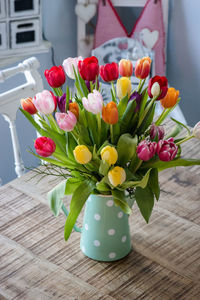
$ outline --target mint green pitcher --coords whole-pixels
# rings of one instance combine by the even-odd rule
[[[80,247],[83,253],[90,258],[95,260],[102,261],[113,261],[118,260],[126,256],[131,250],[131,240],[130,235],[128,215],[122,211],[119,207],[115,206],[112,196],[96,195],[90,195],[86,202],[86,206],[84,215],[83,226],[81,232],[81,236]],[[74,229],[80,232],[80,228],[79,230],[76,226]]]

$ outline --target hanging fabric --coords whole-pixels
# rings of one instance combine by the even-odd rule
[[[155,51],[155,70],[156,74],[161,75],[165,75],[165,34],[163,21],[162,4],[162,0],[147,0],[146,4],[143,9],[140,16],[136,22],[130,34],[128,33],[111,1],[112,0],[99,0],[98,9],[98,17],[95,35],[94,48],[98,47],[107,41],[114,38],[121,37],[126,37],[133,38],[136,32],[141,34],[142,39],[145,46]]]

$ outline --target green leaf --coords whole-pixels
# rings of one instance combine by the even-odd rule
[[[142,215],[147,223],[149,222],[149,219],[151,215],[154,204],[154,196],[152,191],[147,187],[144,189],[140,188],[142,187],[137,187],[135,193],[135,198],[138,206]]]
[[[110,188],[108,184],[104,182],[98,182],[96,185],[97,190],[100,192],[110,192]]]
[[[140,187],[144,189],[147,186],[151,170],[150,168],[146,173],[141,180],[137,181],[127,181],[120,186],[120,187],[125,189],[129,188]]]
[[[120,120],[124,113],[127,107],[129,98],[127,94],[125,97],[121,99],[118,105],[118,110],[119,120]]]
[[[187,130],[188,134],[191,135],[191,131],[190,130],[186,125],[179,121],[171,117],[172,122],[173,121],[177,124],[183,127]]]
[[[74,156],[73,151],[77,145],[77,142],[76,141],[70,132],[66,132],[66,146],[67,154],[70,160],[71,159],[72,161],[76,161],[75,160]]]
[[[167,139],[171,137],[175,137],[182,131],[183,127],[181,125],[177,124],[173,129],[171,132],[172,133],[170,133],[164,138]]]
[[[104,176],[107,175],[108,171],[110,167],[110,166],[105,160],[101,160],[99,169],[99,173]]]
[[[121,128],[120,127],[121,131],[121,134],[129,132],[131,129],[131,122],[133,118],[133,116],[135,112],[134,113],[136,106],[136,102],[137,101],[133,100],[129,102],[125,111],[122,117],[120,126]]]
[[[69,108],[69,104],[70,96],[70,91],[69,86],[66,86],[66,112]]]
[[[79,179],[81,178],[70,178],[68,179],[67,180],[65,190],[65,195],[72,195],[74,192],[79,186],[83,181]]]
[[[142,168],[157,168],[159,172],[164,170],[168,168],[176,167],[181,166],[187,166],[200,165],[200,160],[196,159],[190,159],[184,158],[186,159],[180,158],[178,158],[168,162],[161,161],[151,162],[144,162],[141,167]]]
[[[139,113],[139,118],[140,118],[144,110],[148,99],[148,95],[147,88],[142,92],[142,97]]]
[[[124,165],[129,161],[131,160],[131,158],[135,155],[138,139],[136,135],[134,138],[128,133],[125,134],[121,135],[118,141],[117,147],[118,157],[118,163],[123,166]]]
[[[155,112],[155,103],[154,103],[149,110],[147,114],[142,122],[140,126],[137,130],[137,133],[139,136],[144,133],[151,124],[153,120]]]
[[[90,180],[91,181],[88,180],[84,181],[83,181],[74,192],[72,198],[70,205],[70,211],[68,216],[66,220],[64,234],[65,240],[68,240],[76,221],[85,203],[89,196],[92,192],[95,187],[95,184]]]
[[[43,157],[38,155],[31,151],[27,151],[30,153],[41,160],[43,160],[54,165],[59,166],[65,168],[65,167],[70,169],[71,168],[73,167],[74,169],[74,165],[71,162],[70,160],[66,160],[66,162],[61,161],[47,157]]]
[[[126,199],[128,198],[126,197],[124,192],[122,191],[120,191],[116,189],[114,189],[113,191],[112,189],[112,193],[114,200],[115,204],[121,208],[126,214],[131,214],[132,211],[128,204]]]
[[[49,192],[48,192],[47,196],[49,203],[50,208],[56,217],[57,216],[58,216],[63,203],[62,198],[64,197],[65,193],[65,191],[66,181],[63,181],[56,186]]]
[[[160,189],[158,177],[158,170],[155,168],[153,168],[150,173],[148,184],[149,188],[151,189],[157,200],[158,202],[160,194]]]

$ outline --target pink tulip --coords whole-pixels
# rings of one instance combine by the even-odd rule
[[[92,114],[97,114],[101,113],[103,106],[103,100],[102,96],[97,90],[93,90],[93,93],[89,93],[87,99],[86,97],[82,98],[82,102],[84,107],[87,111],[94,113]]]
[[[154,156],[156,152],[157,144],[154,142],[149,142],[146,140],[142,140],[144,141],[140,142],[137,148],[137,154],[139,159],[144,161],[148,161],[149,160]]]
[[[156,141],[157,142],[162,139],[164,138],[164,128],[161,126],[157,126],[153,123],[150,128],[150,138],[152,141]]]
[[[75,79],[74,68],[77,74],[78,68],[78,62],[83,60],[84,59],[80,56],[78,57],[72,58],[70,57],[64,60],[63,63],[63,67],[65,71],[65,72],[69,78],[74,79]]]
[[[64,113],[56,112],[55,117],[59,127],[65,131],[72,131],[74,128],[77,122],[76,116],[70,111],[67,111],[67,113]]]
[[[172,138],[167,139],[169,140],[160,140],[157,145],[157,153],[161,161],[170,161],[174,159],[176,155],[178,150],[178,146],[174,143],[174,139]]]
[[[36,151],[38,155],[45,157],[49,157],[50,156],[55,152],[56,146],[55,142],[51,139],[47,137],[38,137],[35,141],[34,146]]]
[[[37,93],[34,99],[33,98],[33,102],[35,106],[40,113],[46,114],[50,114],[55,111],[55,110],[57,106],[57,102],[56,97],[52,94],[54,93],[47,91],[49,90],[44,90],[40,93]]]

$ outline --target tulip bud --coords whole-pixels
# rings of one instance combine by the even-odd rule
[[[193,134],[195,138],[200,139],[200,122],[199,122],[194,126],[193,130]]]
[[[83,105],[86,110],[93,113],[94,114],[99,114],[102,110],[103,104],[103,100],[102,96],[97,90],[93,90],[93,92],[88,94],[88,97],[83,97],[82,100]]]
[[[55,142],[51,139],[47,137],[38,137],[35,141],[34,146],[36,151],[38,155],[45,157],[49,157],[50,156],[55,152],[56,146]]]
[[[110,146],[108,146],[104,147],[101,151],[101,159],[106,161],[109,165],[114,165],[116,162],[118,158],[118,154],[116,149],[115,148]]]
[[[161,105],[165,108],[170,108],[174,106],[177,102],[179,95],[179,91],[175,89],[172,86],[170,89],[169,87],[167,93],[165,97],[161,99]]]
[[[150,160],[155,154],[156,153],[157,145],[155,142],[149,142],[146,140],[142,140],[144,141],[140,142],[138,146],[136,151],[137,151],[138,158],[141,160],[146,161]]]
[[[73,113],[76,117],[77,121],[79,117],[79,108],[77,103],[75,102],[71,102],[73,103],[69,103],[69,111]]]
[[[178,150],[178,146],[174,143],[174,139],[172,138],[167,139],[169,140],[160,140],[157,145],[157,151],[156,151],[158,155],[160,160],[163,161],[170,161],[174,159],[176,155]]]
[[[119,72],[121,76],[126,77],[131,77],[133,73],[133,65],[131,61],[126,59],[121,59],[119,63]]]
[[[112,101],[107,104],[107,105],[103,107],[102,114],[102,119],[103,119],[105,123],[112,124],[116,124],[118,121],[118,111],[117,106],[115,102]]]
[[[68,132],[73,130],[77,122],[77,120],[75,114],[70,111],[67,111],[67,113],[62,113],[56,112],[55,117],[59,127],[63,130]]]
[[[62,111],[62,113],[66,112],[66,94],[64,93],[61,97],[57,97],[57,101],[58,107],[61,113]]]
[[[65,71],[65,72],[69,78],[74,79],[75,79],[74,69],[77,74],[78,68],[78,62],[83,60],[84,59],[80,56],[78,57],[72,58],[70,57],[64,60],[63,63],[63,67]]]
[[[121,78],[117,80],[117,86],[116,84],[117,91],[117,95],[120,100],[126,96],[128,93],[128,97],[130,97],[131,91],[131,82],[129,78],[127,77],[121,77]]]
[[[112,169],[112,170],[108,172],[108,178],[111,184],[115,187],[123,183],[126,179],[126,173],[124,169],[121,167],[117,166]]]
[[[90,81],[96,80],[96,78],[99,74],[99,68],[98,59],[94,56],[90,57],[89,57],[81,61],[81,59],[78,63],[78,69],[82,78],[85,80]]]
[[[46,69],[44,73],[45,76],[49,85],[54,88],[57,88],[62,86],[65,82],[66,77],[63,69],[62,66],[56,67],[58,66],[53,66],[50,70]]]
[[[167,93],[168,89],[168,82],[166,77],[162,76],[162,77],[159,76],[155,76],[149,80],[148,89],[148,94],[150,98],[157,97],[157,100],[159,100],[165,97]]]
[[[30,96],[29,98],[23,99],[21,99],[21,105],[23,109],[24,110],[28,112],[28,113],[32,115],[37,113],[37,110],[34,104],[33,105],[33,100]]]
[[[77,162],[81,164],[86,164],[91,161],[92,157],[92,154],[87,147],[88,146],[82,145],[78,145],[73,151],[74,156]]]
[[[105,65],[100,66],[100,75],[102,79],[106,82],[108,82],[115,81],[119,76],[118,64],[114,62],[110,63],[109,63]]]
[[[33,100],[33,102],[35,106],[40,113],[46,114],[50,114],[55,111],[55,110],[57,106],[57,100],[53,93],[48,91],[49,90],[44,90],[40,93],[37,93]]]
[[[135,76],[140,79],[144,79],[147,78],[150,72],[151,65],[151,61],[150,57],[143,57],[143,58],[138,60],[135,65]]]
[[[165,131],[164,133],[164,128],[161,126],[157,126],[154,124],[152,124],[150,128],[150,139],[153,141],[159,142],[158,141],[163,139],[164,137]]]

